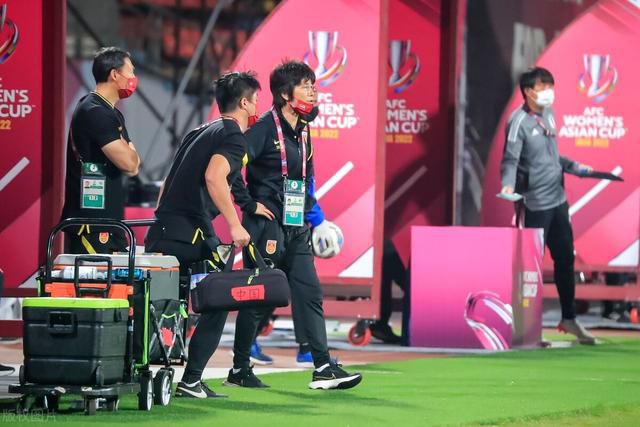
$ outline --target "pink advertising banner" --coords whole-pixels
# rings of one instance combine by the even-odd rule
[[[498,351],[518,347],[534,347],[540,344],[542,323],[542,237],[538,230],[530,229],[475,227],[412,227],[411,301],[410,344],[414,346],[445,348],[475,348]]]
[[[387,81],[386,120],[385,124],[386,138],[385,237],[391,238],[406,265],[409,260],[411,227],[415,225],[447,225],[451,223],[451,206],[452,156],[453,144],[449,143],[447,132],[450,126],[447,111],[441,104],[442,94],[442,81],[449,81],[441,75],[442,65],[447,63],[449,55],[443,45],[443,12],[442,0],[410,1],[394,1],[389,3],[389,53]],[[446,3],[444,8],[451,7]]]
[[[59,221],[63,183],[64,129],[63,93],[64,81],[64,37],[66,3],[62,0],[0,0],[0,206],[0,267],[5,274],[4,295],[8,296],[36,272],[44,259],[47,238],[52,226]]]
[[[0,268],[4,269],[6,288],[16,287],[37,270],[41,194],[43,190],[42,116],[43,112],[42,64],[43,30],[42,0],[0,0],[0,29],[0,149],[2,153],[0,157],[0,260]]]
[[[270,109],[269,75],[272,69],[285,59],[296,59],[305,61],[315,70],[319,95],[319,115],[312,124],[311,137],[314,149],[316,182],[316,196],[328,219],[337,223],[344,232],[345,244],[339,256],[328,260],[317,259],[316,264],[321,278],[348,278],[372,279],[374,271],[374,233],[382,234],[381,227],[373,226],[383,212],[376,212],[376,199],[378,193],[381,202],[382,188],[376,184],[381,178],[383,171],[377,169],[381,157],[380,148],[384,142],[380,124],[383,119],[380,78],[380,63],[387,58],[379,47],[386,10],[382,10],[385,3],[378,0],[329,0],[322,3],[322,7],[309,8],[309,2],[302,0],[285,0],[275,9],[255,33],[232,66],[233,70],[256,70],[263,89],[259,96],[259,113]],[[224,222],[215,221],[216,229],[224,233]],[[218,114],[214,105],[210,117],[214,117]]]
[[[624,178],[624,182],[579,178],[569,175],[564,178],[574,232],[577,268],[637,268],[640,230],[640,124],[634,117],[640,106],[636,92],[636,79],[640,72],[640,62],[637,58],[637,47],[640,43],[640,2],[629,0],[602,0],[568,27],[540,57],[537,64],[549,69],[554,75],[556,84],[555,125],[560,154],[590,166],[597,170],[609,172]],[[494,198],[500,187],[499,166],[504,143],[504,126],[510,112],[523,103],[519,90],[515,90],[497,129],[485,176],[482,215],[482,224],[493,226],[510,224],[513,214],[513,206]]]

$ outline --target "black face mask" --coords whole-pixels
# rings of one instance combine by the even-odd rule
[[[310,112],[308,114],[304,115],[299,115],[300,119],[305,125],[310,122],[311,122],[318,116],[319,112],[319,108],[315,105]]]

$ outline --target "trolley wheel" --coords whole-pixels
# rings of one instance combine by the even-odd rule
[[[118,411],[119,405],[119,396],[114,396],[106,398],[106,404],[105,406],[107,411],[111,412],[115,412]]]
[[[158,371],[155,376],[153,383],[153,387],[154,403],[161,406],[165,406],[169,405],[171,399],[172,389],[172,381],[173,373],[171,370],[162,368]]]
[[[25,369],[24,365],[20,365],[19,372],[19,381],[20,385],[24,385],[26,384]]]
[[[634,308],[631,308],[629,315],[631,323],[638,324],[636,323],[640,323],[640,318],[639,311],[637,307],[632,307]]]
[[[353,325],[349,331],[348,338],[349,343],[356,346],[366,346],[370,342],[371,336],[371,332],[368,326],[368,320],[360,320],[354,325]]]
[[[267,336],[271,334],[274,328],[274,323],[271,319],[260,331],[259,334],[261,336]]]
[[[140,387],[140,391],[138,394],[138,410],[150,411],[152,409],[153,405],[154,398],[153,393],[153,380],[152,375],[150,371],[142,371],[139,377]]]
[[[84,402],[85,410],[85,414],[91,416],[96,414],[97,410],[98,402],[96,397],[85,397]]]

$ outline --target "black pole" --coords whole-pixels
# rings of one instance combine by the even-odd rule
[[[179,76],[180,66],[179,62],[180,58],[180,39],[181,21],[180,17],[181,7],[181,0],[176,0],[176,7],[177,11],[174,29],[174,37],[175,41],[174,48],[174,57],[173,80],[173,97],[175,98],[177,93],[179,82]],[[173,121],[173,128],[176,129],[178,120],[177,109],[173,111],[172,123]],[[172,141],[170,141],[170,147],[175,148],[177,144],[177,136],[174,131],[172,134]]]

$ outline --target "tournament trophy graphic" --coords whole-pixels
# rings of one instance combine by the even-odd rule
[[[578,88],[580,92],[587,95],[587,97],[592,98],[597,103],[603,101],[613,91],[618,79],[618,73],[616,69],[610,65],[610,55],[584,54],[584,72],[579,76]]]
[[[19,39],[19,34],[17,25],[7,17],[7,5],[3,4],[0,8],[0,64],[8,60],[15,50]]]
[[[347,59],[347,52],[345,48],[338,45],[338,32],[318,31],[309,31],[309,42],[310,50],[305,53],[303,58],[304,62],[311,66],[310,61],[312,54],[317,62],[315,69],[316,81],[323,87],[327,86],[337,79],[344,70]],[[331,66],[326,65],[337,55],[340,55]]]
[[[409,87],[417,77],[420,71],[421,65],[419,57],[414,53],[411,52],[411,40],[390,40],[389,45],[389,63],[392,73],[389,79],[389,87],[393,88],[395,93],[400,93]],[[400,73],[411,60],[411,64],[402,75]]]

